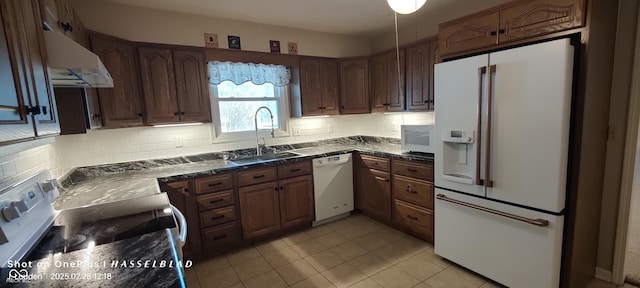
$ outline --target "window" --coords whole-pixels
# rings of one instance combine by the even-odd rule
[[[235,141],[243,139],[250,139],[254,137],[255,125],[254,118],[259,107],[267,107],[273,113],[273,127],[276,132],[276,136],[288,135],[287,131],[288,109],[287,103],[288,95],[288,73],[285,85],[280,81],[266,82],[265,75],[276,72],[284,66],[238,63],[227,63],[214,62],[209,64],[210,76],[213,75],[210,86],[212,98],[212,117],[214,124],[214,142],[222,142]],[[261,109],[257,115],[257,125],[259,130],[267,130],[268,132],[260,132],[265,138],[269,135],[272,125],[271,117],[266,109]],[[269,67],[277,67],[270,71]],[[281,70],[289,73],[287,69]],[[248,72],[245,69],[253,69]],[[247,73],[240,75],[243,71]],[[256,72],[255,67],[259,67]],[[263,81],[253,81],[257,79]]]

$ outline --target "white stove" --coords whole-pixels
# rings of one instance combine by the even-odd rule
[[[44,170],[39,173],[27,179],[0,190],[0,268],[6,268],[10,261],[19,261],[24,258],[50,228],[57,213],[51,204],[58,195],[57,182],[48,170]]]

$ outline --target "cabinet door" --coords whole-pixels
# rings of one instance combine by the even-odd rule
[[[42,17],[42,21],[44,25],[50,30],[57,31],[61,32],[61,28],[59,19],[60,19],[58,8],[58,0],[40,0],[40,6]]]
[[[196,255],[201,249],[201,243],[199,219],[198,208],[193,192],[189,190],[188,181],[179,181],[181,182],[161,183],[160,187],[167,195],[172,205],[179,209],[186,218],[188,223],[187,228],[187,242],[183,248],[184,256],[188,258],[191,255]]]
[[[100,109],[100,100],[99,102],[98,92],[96,88],[85,88],[85,97],[87,113],[88,121],[90,129],[98,128],[102,127],[102,115]]]
[[[244,239],[248,239],[278,231],[281,229],[280,201],[278,191],[278,182],[275,181],[261,184],[243,187],[239,189],[241,219]]]
[[[140,48],[139,50],[140,68],[146,115],[145,120],[145,124],[174,123],[179,121],[179,113],[174,72],[172,51],[170,49]]]
[[[300,64],[300,85],[302,116],[309,116],[322,115],[322,96],[321,98],[322,88],[320,82],[320,61],[313,59],[301,59]]]
[[[56,0],[58,8],[58,14],[59,24],[63,33],[69,37],[74,38],[74,34],[76,29],[75,21],[76,19],[74,11],[70,4],[67,0]]]
[[[500,11],[500,25],[499,42],[507,42],[542,35],[573,28],[581,27],[584,23],[584,19],[585,5],[584,0],[535,0],[533,1],[526,1]]]
[[[433,75],[434,55],[431,54],[432,47],[431,42],[428,42],[407,48],[406,61],[407,110],[412,111],[426,111],[432,109],[433,93]]]
[[[173,52],[175,67],[175,76],[176,90],[181,121],[189,121],[211,123],[211,113],[207,75],[205,67],[205,59],[203,51],[183,51],[179,50]]]
[[[340,70],[341,78],[340,85],[341,89],[340,100],[340,114],[358,114],[369,113],[370,111],[369,84],[368,63],[367,59],[359,59],[357,60],[348,60],[340,62]]]
[[[33,114],[36,134],[36,136],[56,135],[60,133],[60,128],[57,116],[53,88],[49,80],[48,70],[48,66],[46,62],[46,48],[44,42],[44,36],[42,31],[40,11],[37,0],[13,0],[20,4],[22,25],[24,36],[23,41],[23,50],[25,58],[23,58],[23,64],[27,69],[27,84],[31,98],[31,106],[36,108]]]
[[[395,51],[385,54],[387,69],[386,67],[387,73],[387,100],[386,111],[393,112],[405,111],[405,50],[402,49],[397,52]]]
[[[319,74],[321,86],[321,102],[323,109],[323,114],[328,115],[339,115],[338,103],[339,95],[338,72],[338,64],[336,60],[324,60],[319,63],[320,65]]]
[[[370,169],[363,167],[358,167],[358,184],[359,195],[358,204],[363,213],[384,222],[389,222],[391,219],[391,185],[389,173]]]
[[[314,212],[313,181],[310,174],[293,178],[282,180],[279,183],[280,208],[281,212],[282,226],[284,229],[311,223],[313,221],[315,213]]]
[[[98,91],[104,126],[111,128],[139,126],[143,124],[141,104],[141,96],[139,82],[139,77],[136,51],[132,43],[122,40],[114,38],[92,34],[90,40],[92,49],[101,59],[103,63],[112,76],[114,84],[114,88],[99,88]]]
[[[451,22],[445,23],[440,25],[439,38],[440,55],[447,55],[476,49],[486,47],[497,44],[498,38],[497,34],[499,22],[499,12],[478,16],[470,16],[473,18],[464,18]]]
[[[23,68],[18,34],[17,15],[16,9],[13,1],[0,1],[0,40],[0,87],[2,87],[2,93],[0,93],[0,131],[0,142],[3,142],[27,138],[35,136],[30,116],[26,113],[25,106],[29,106],[28,91],[24,86],[22,80],[25,75]]]
[[[371,75],[371,91],[370,91],[372,107],[372,112],[385,112],[386,110],[388,94],[388,84],[387,82],[389,78],[387,75],[387,58],[385,53],[380,55],[372,56],[370,62],[371,67],[370,71]]]

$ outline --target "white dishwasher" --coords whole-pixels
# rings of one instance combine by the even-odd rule
[[[315,217],[314,226],[319,225],[339,219],[348,216],[350,211],[354,210],[353,174],[352,163],[352,154],[345,154],[314,159],[313,164],[314,189],[315,193]]]

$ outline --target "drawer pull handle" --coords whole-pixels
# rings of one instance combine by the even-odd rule
[[[212,200],[211,199],[210,204],[215,204],[223,201],[225,200],[221,198],[221,199]]]
[[[542,219],[532,219],[520,216],[497,210],[477,205],[473,204],[450,198],[443,194],[438,194],[436,197],[437,199],[455,204],[477,210],[504,217],[523,222],[533,225],[541,227],[545,227],[549,226],[549,221]]]
[[[410,215],[405,216],[410,219],[416,221],[414,220],[418,220],[418,218]]]
[[[297,169],[291,169],[290,172],[298,172],[302,170],[299,168],[295,168]]]
[[[226,216],[224,215],[217,215],[219,216],[215,216],[211,217],[211,220],[215,220],[224,218]]]
[[[213,236],[213,240],[219,240],[227,237],[226,233],[225,235],[222,235],[214,237]]]
[[[265,177],[265,175],[263,174],[261,175],[253,176],[253,179],[257,179]]]
[[[417,173],[418,171],[416,169],[408,168],[407,170],[408,172]]]
[[[222,182],[218,182],[216,183],[211,183],[207,185],[210,187],[214,187],[222,184]]]
[[[384,178],[376,176],[375,175],[375,179],[382,181],[389,182],[389,179]]]

